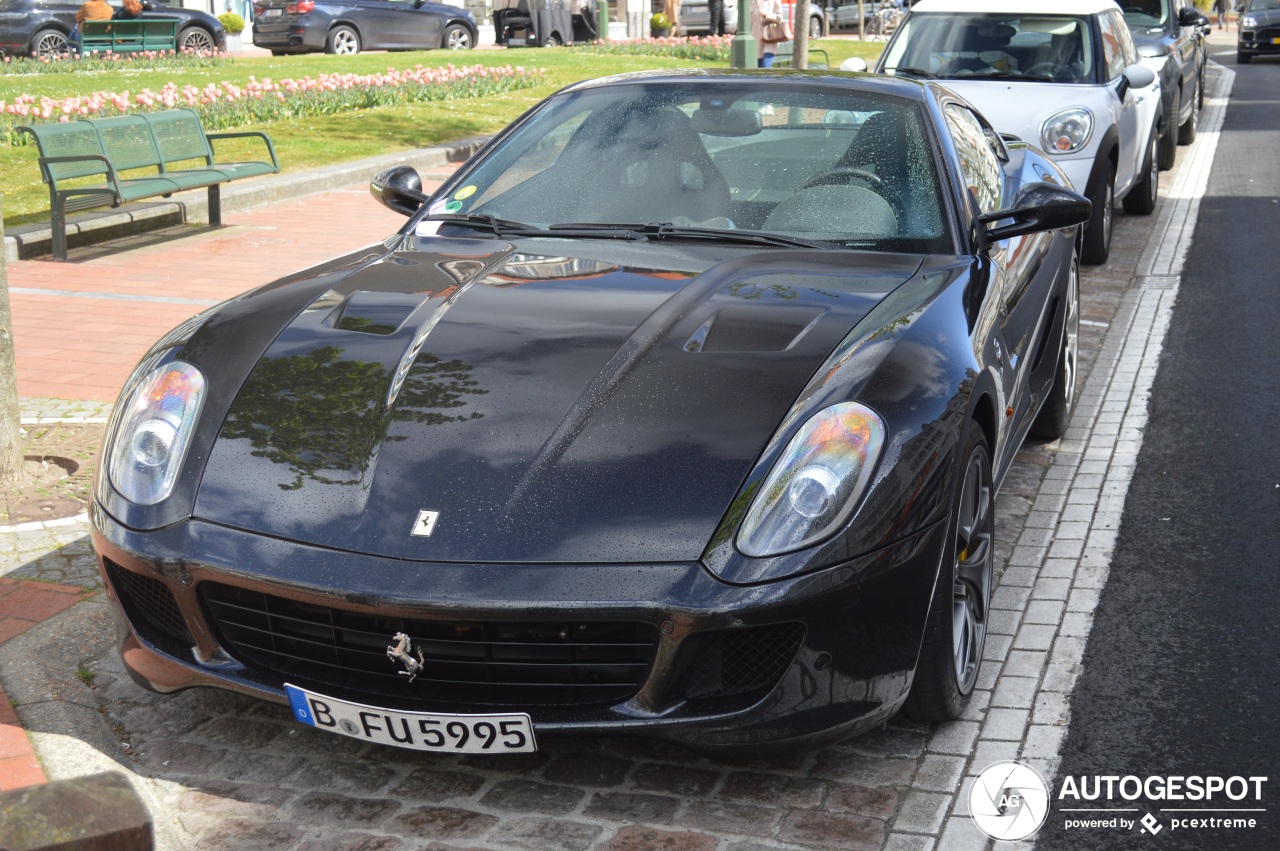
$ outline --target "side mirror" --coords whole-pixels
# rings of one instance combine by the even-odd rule
[[[1154,70],[1140,63],[1136,63],[1125,68],[1117,90],[1117,96],[1122,101],[1130,88],[1144,89],[1153,85],[1157,79]]]
[[[370,191],[374,198],[390,209],[407,216],[413,215],[429,200],[429,196],[423,193],[420,177],[414,168],[407,166],[398,166],[376,175],[370,183]]]
[[[866,72],[868,69],[867,63],[862,58],[856,57],[852,57],[843,61],[839,67],[840,71]]]
[[[1180,27],[1191,27],[1200,25],[1201,13],[1193,7],[1182,7],[1178,13],[1178,23]]]
[[[1005,220],[1011,220],[1006,224],[986,229],[986,238],[993,242],[1016,236],[1068,227],[1086,222],[1091,216],[1092,206],[1090,201],[1082,195],[1053,184],[1039,182],[1026,185],[1018,193],[1011,208],[980,215],[977,220],[984,225],[990,225]]]

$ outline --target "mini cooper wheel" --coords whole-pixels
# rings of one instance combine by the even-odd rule
[[[442,48],[452,50],[470,49],[474,46],[471,34],[463,25],[453,24],[446,28],[442,36]]]
[[[1031,435],[1039,440],[1051,441],[1062,437],[1068,426],[1073,409],[1079,347],[1079,259],[1073,252],[1065,296],[1065,313],[1062,340],[1052,386],[1030,430]]]
[[[326,52],[331,54],[352,55],[359,53],[361,49],[360,35],[351,27],[343,25],[336,27],[330,32],[326,42]]]
[[[1105,263],[1109,256],[1112,234],[1114,196],[1115,166],[1109,164],[1100,186],[1090,199],[1093,205],[1092,215],[1086,226],[1083,240],[1082,261],[1087,264],[1096,265]]]
[[[1198,110],[1195,105],[1200,101],[1200,90],[1202,83],[1198,76],[1192,96],[1192,108],[1188,120],[1179,127],[1178,141],[1180,145],[1189,145],[1193,143],[1197,135],[1198,127]]]
[[[993,575],[994,533],[994,489],[987,441],[975,424],[971,422],[963,456],[962,478],[951,508],[947,543],[933,598],[913,684],[904,707],[908,716],[918,720],[949,720],[959,717],[975,686],[983,654]]]
[[[58,30],[50,28],[41,30],[32,38],[31,47],[31,55],[39,57],[56,57],[68,52],[68,40],[65,34]]]
[[[179,33],[176,43],[179,51],[184,52],[212,54],[217,52],[217,45],[213,35],[209,32],[197,26],[190,26]]]
[[[1154,211],[1157,201],[1159,176],[1156,133],[1153,128],[1152,136],[1149,142],[1147,155],[1143,163],[1144,176],[1140,182],[1131,189],[1124,199],[1123,205],[1126,212],[1142,215],[1148,215]]]

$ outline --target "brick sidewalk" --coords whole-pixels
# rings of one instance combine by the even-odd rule
[[[0,644],[69,608],[84,596],[85,589],[80,587],[10,579],[0,576]],[[29,739],[19,722],[6,693],[0,686],[0,792],[46,782],[46,777],[36,758]]]
[[[156,339],[185,319],[218,302],[283,276],[387,237],[404,224],[404,218],[376,203],[363,185],[229,215],[223,228],[183,227],[72,251],[70,263],[55,263],[48,259],[9,262],[8,270],[20,396],[84,400],[113,401],[134,365]]]

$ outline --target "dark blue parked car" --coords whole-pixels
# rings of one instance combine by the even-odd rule
[[[253,42],[255,46],[270,49],[275,55],[322,51],[338,54],[354,54],[364,50],[470,49],[476,45],[478,30],[473,15],[465,9],[425,0],[259,0],[254,7]]]
[[[50,56],[65,53],[69,36],[75,25],[75,15],[84,0],[0,0],[0,55],[19,56],[37,55]],[[144,17],[175,18],[179,20],[177,48],[188,50],[220,51],[225,49],[226,33],[216,18],[205,12],[168,5],[160,0],[143,0]]]

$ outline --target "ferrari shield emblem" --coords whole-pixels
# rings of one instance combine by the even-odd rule
[[[438,511],[421,510],[418,514],[411,532],[412,536],[420,536],[427,537],[431,536],[437,521],[439,513]]]

